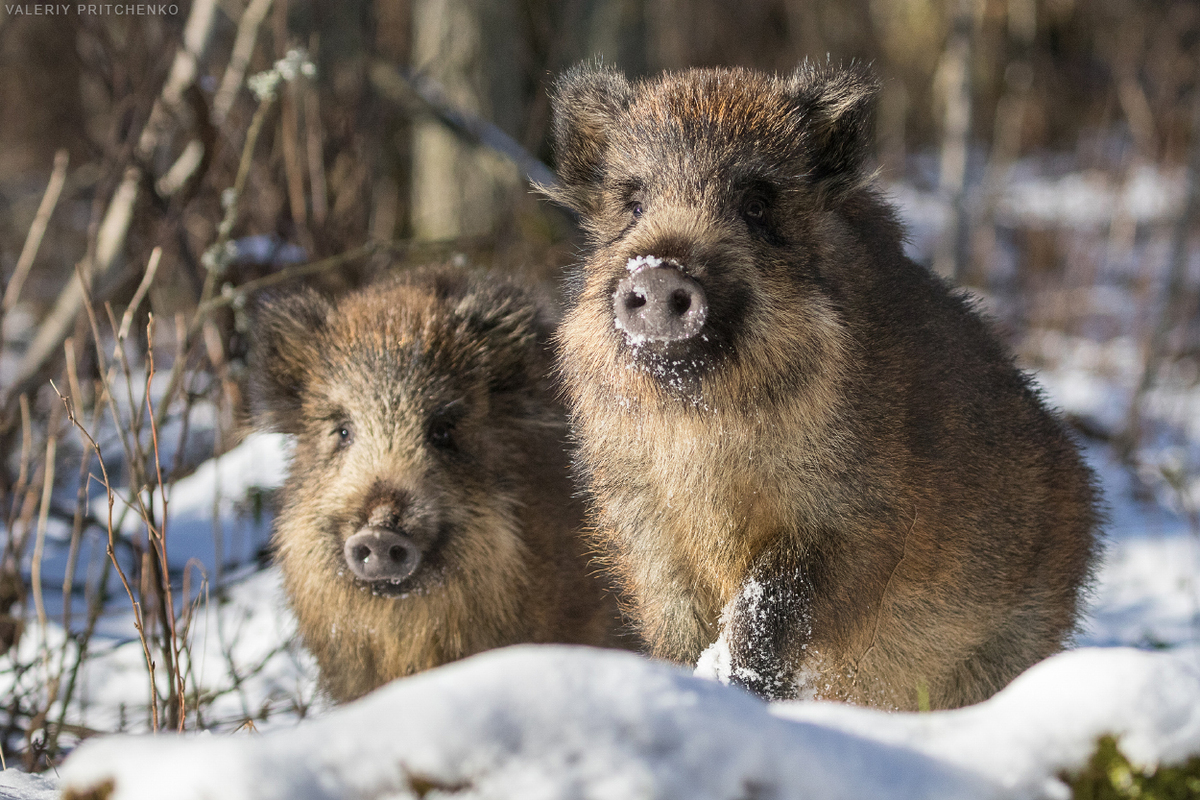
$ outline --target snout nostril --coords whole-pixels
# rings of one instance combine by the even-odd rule
[[[682,317],[690,309],[692,302],[691,294],[681,289],[673,291],[670,297],[670,307],[671,311],[675,316]]]
[[[345,541],[343,551],[344,559],[355,577],[363,581],[376,582],[383,581],[399,584],[415,574],[422,562],[422,552],[418,544],[405,533],[366,526]]]
[[[634,271],[619,282],[612,298],[615,328],[623,332],[630,343],[637,344],[645,342],[680,342],[692,338],[704,327],[708,312],[706,296],[702,287],[696,280],[672,266],[655,266]]]

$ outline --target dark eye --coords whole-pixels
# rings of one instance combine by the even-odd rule
[[[759,197],[751,197],[745,201],[742,211],[743,216],[750,222],[762,222],[766,216],[767,208],[766,201]]]
[[[431,422],[428,433],[429,442],[436,449],[452,452],[457,450],[454,435],[455,422],[445,419],[436,419]]]
[[[639,202],[633,202],[630,207],[630,212],[635,219],[639,218],[643,215],[644,211],[643,203]]]
[[[457,452],[456,427],[465,410],[461,401],[455,401],[434,413],[429,422],[427,430],[427,437],[429,444],[434,448],[446,452]]]
[[[337,438],[337,445],[339,449],[349,446],[354,441],[354,429],[352,425],[349,421],[344,421],[339,423],[335,431]]]

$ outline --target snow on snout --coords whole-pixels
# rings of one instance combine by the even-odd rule
[[[626,264],[627,271],[631,274],[650,268],[657,268],[668,263],[656,256],[650,255],[643,255],[641,256],[631,257]]]

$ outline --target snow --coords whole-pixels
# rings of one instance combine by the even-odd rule
[[[194,612],[183,660],[189,672],[188,696],[205,695],[201,721],[204,726],[230,731],[250,719],[260,731],[277,725],[290,726],[310,711],[328,707],[328,702],[317,696],[315,665],[311,656],[298,645],[295,636],[295,620],[285,605],[279,570],[271,569],[245,576],[222,593],[202,596]],[[69,709],[71,722],[99,731],[148,731],[151,725],[147,709],[149,678],[144,654],[138,639],[95,636],[80,672],[78,689]],[[47,681],[46,664],[17,676],[4,675],[5,689],[18,694],[32,692]],[[61,626],[49,625],[46,638],[52,653],[62,652],[70,665],[79,653],[73,643],[65,640]],[[19,640],[14,662],[37,664],[41,636],[27,634]],[[124,606],[111,610],[104,627],[116,631],[133,631],[133,615],[123,594]],[[155,675],[164,697],[167,683],[160,668]],[[198,724],[193,712],[189,712],[189,728]],[[50,718],[56,718],[61,708],[59,703]]]
[[[438,787],[459,798],[729,798],[733,797],[908,798],[1056,798],[1068,796],[1057,774],[1085,763],[1099,735],[1116,734],[1126,754],[1141,766],[1181,760],[1200,749],[1200,649],[1152,654],[1124,648],[1078,650],[1038,664],[991,700],[967,709],[923,714],[898,714],[822,702],[763,703],[749,694],[628,653],[559,646],[520,646],[488,653],[394,684],[311,723],[257,737],[111,737],[84,744],[64,765],[61,785],[81,791],[113,780],[113,800],[157,800],[168,785],[174,798],[292,798],[302,800],[416,797],[418,788]]]
[[[1136,166],[1122,181],[1114,181],[1111,175],[1097,171],[1078,172],[1055,178],[1018,173],[1006,188],[999,201],[999,218],[1010,225],[1024,224],[1057,225],[1075,228],[1097,228],[1107,225],[1116,214],[1127,214],[1135,221],[1142,223],[1172,219],[1183,205],[1184,183],[1182,171],[1165,173],[1156,166],[1144,164]]]
[[[58,800],[60,796],[57,782],[42,776],[23,772],[17,769],[7,769],[0,772],[0,800]]]
[[[662,259],[653,255],[645,255],[629,258],[625,267],[630,274],[646,269],[656,268],[665,263]]]
[[[1115,735],[1129,760],[1145,768],[1180,762],[1200,751],[1200,648],[1191,647],[1168,653],[1154,653],[1125,648],[1088,648],[1060,654],[1033,667],[988,701],[965,709],[927,714],[889,714],[881,711],[820,703],[776,704],[774,713],[789,719],[816,723],[922,753],[970,772],[1002,788],[1005,797],[1069,797],[1057,774],[1083,766],[1101,735]]]
[[[190,586],[198,587],[203,579],[213,590],[223,582],[223,572],[254,561],[269,539],[271,520],[269,509],[254,515],[249,499],[282,485],[291,444],[283,434],[251,433],[241,444],[219,457],[204,461],[193,473],[175,482],[168,492],[168,515],[167,535],[170,571],[179,575],[188,569]],[[60,535],[49,535],[41,567],[48,615],[56,620],[62,616],[63,594],[48,587],[62,587],[69,556],[70,532],[63,523]],[[106,537],[94,530],[82,540],[80,562],[88,566],[90,580],[105,558]],[[113,517],[126,541],[145,536],[144,524],[137,514],[129,512],[121,523],[119,500]],[[133,634],[129,619],[104,616],[98,629],[102,635],[129,639]],[[109,577],[109,591],[115,605],[128,605],[116,572]],[[74,598],[73,628],[80,630],[85,622],[82,599]],[[103,487],[93,482],[91,504],[94,509],[104,509]],[[118,497],[130,497],[128,488],[114,488]],[[118,552],[127,562],[130,552],[121,548]],[[73,506],[75,486],[67,486]],[[27,562],[23,570],[27,576],[31,569]],[[128,573],[132,566],[123,564]]]

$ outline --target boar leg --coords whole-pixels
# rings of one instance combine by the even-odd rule
[[[794,677],[812,634],[811,616],[813,592],[810,570],[781,553],[774,551],[761,556],[722,616],[723,634],[730,652],[730,679],[733,684],[742,686],[767,700],[794,698],[797,692]]]

